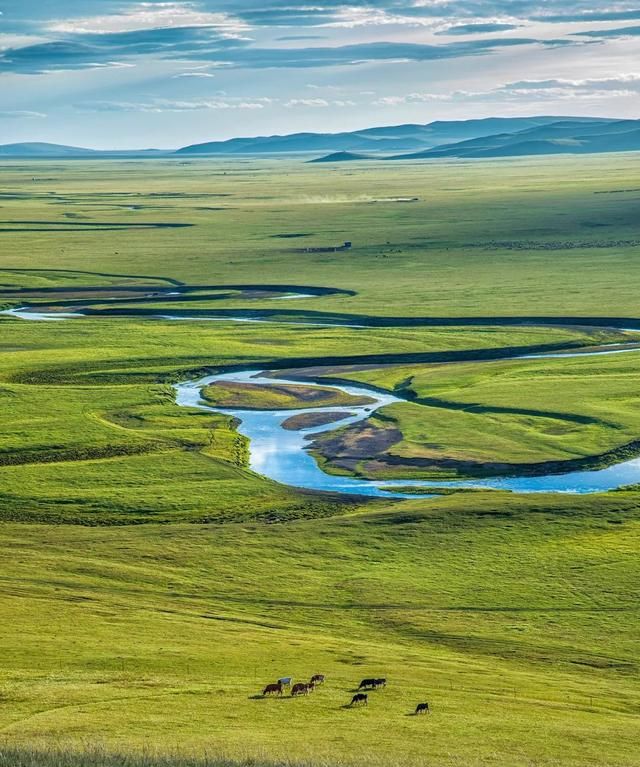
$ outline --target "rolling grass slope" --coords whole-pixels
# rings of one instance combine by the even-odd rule
[[[87,739],[114,750],[143,749],[290,759],[315,762],[479,765],[492,760],[504,765],[633,765],[640,707],[635,648],[638,519],[636,503],[626,497],[509,499],[475,494],[470,501],[458,495],[434,503],[417,500],[366,516],[275,525],[149,526],[94,530],[78,527],[2,525],[3,567],[2,613],[12,632],[3,632],[0,727],[12,744],[62,743],[82,748]],[[257,696],[265,682],[285,673],[300,678],[318,672],[327,673],[327,684],[308,699],[263,700]],[[388,689],[371,694],[367,711],[344,709],[361,677],[388,676]],[[430,719],[407,716],[423,698],[434,707]]]

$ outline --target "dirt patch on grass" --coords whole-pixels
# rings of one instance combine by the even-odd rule
[[[402,432],[394,426],[369,419],[344,429],[318,436],[310,442],[311,450],[335,468],[348,471],[354,471],[362,461],[371,461],[384,456],[391,447],[402,440]]]

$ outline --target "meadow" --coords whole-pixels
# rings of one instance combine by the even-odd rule
[[[637,654],[639,488],[582,496],[468,492],[399,500],[313,493],[278,484],[248,469],[249,446],[229,415],[176,406],[173,384],[219,370],[276,370],[321,380],[356,380],[405,398],[368,419],[369,426],[399,430],[392,454],[428,463],[390,472],[365,460],[356,472],[377,477],[443,476],[475,474],[510,467],[637,455],[639,419],[635,391],[640,353],[531,360],[520,355],[636,346],[638,275],[638,155],[505,161],[321,166],[286,160],[9,162],[0,173],[0,306],[86,315],[50,323],[0,315],[0,622],[0,766],[5,767],[125,767],[428,765],[435,767],[636,767],[640,703]],[[303,679],[324,672],[328,682],[307,698],[262,699],[262,687],[282,674]],[[231,390],[221,393],[249,407],[290,406],[301,391]],[[387,676],[388,688],[372,692],[366,709],[347,706],[361,678]],[[423,699],[433,708],[428,718],[410,715]],[[233,317],[272,320],[268,323],[233,322]],[[348,239],[352,249],[331,251]]]

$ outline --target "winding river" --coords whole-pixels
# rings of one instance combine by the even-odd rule
[[[300,385],[300,381],[264,376],[258,369],[221,373],[175,385],[177,405],[226,414],[239,420],[238,431],[250,440],[250,469],[279,483],[311,490],[381,497],[415,498],[416,494],[402,493],[400,488],[414,487],[427,489],[439,487],[460,488],[487,488],[523,493],[561,492],[566,493],[588,493],[601,492],[640,482],[640,457],[613,465],[605,469],[538,476],[517,476],[451,481],[384,480],[377,481],[326,474],[307,450],[309,436],[342,427],[364,420],[380,408],[403,401],[390,393],[381,393],[362,386],[322,382],[322,386],[374,401],[362,406],[313,408],[314,413],[343,413],[343,418],[332,423],[293,431],[282,428],[283,422],[295,415],[310,411],[306,409],[278,410],[254,410],[216,407],[206,404],[201,397],[202,388],[217,381],[224,381],[265,385],[290,384]],[[80,312],[59,313],[35,311],[27,306],[0,312],[20,319],[40,321],[58,321],[83,317]],[[589,356],[639,352],[640,347],[624,348],[614,346],[589,352],[563,352],[533,355],[522,355],[522,359]],[[158,319],[182,321],[273,322],[278,320],[241,317],[197,317],[162,315]],[[287,324],[335,326],[345,327],[344,324],[302,321]],[[305,294],[293,292],[277,299],[307,298]],[[629,327],[628,332],[639,332]]]
[[[259,411],[234,408],[213,407],[202,401],[200,394],[203,387],[218,381],[272,385],[301,383],[284,378],[265,377],[259,371],[224,372],[176,385],[176,401],[178,405],[227,414],[241,421],[237,430],[251,441],[250,469],[281,483],[312,490],[356,494],[370,496],[416,498],[411,494],[394,492],[392,488],[420,487],[485,488],[506,490],[519,493],[541,493],[545,492],[586,493],[602,492],[640,481],[640,458],[622,462],[604,469],[531,477],[513,477],[450,481],[381,480],[377,481],[331,475],[324,472],[307,450],[307,437],[325,431],[342,427],[366,419],[374,411],[384,406],[403,401],[391,394],[381,393],[356,385],[330,384],[322,381],[323,387],[332,388],[351,395],[368,397],[375,402],[363,406],[314,408],[313,412],[344,413],[344,418],[331,424],[294,431],[282,429],[284,420],[309,409]]]

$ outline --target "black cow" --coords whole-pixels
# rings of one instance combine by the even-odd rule
[[[419,703],[416,708],[415,713],[416,715],[425,714],[430,714],[430,711],[429,704],[426,702],[422,703]]]
[[[359,705],[363,705],[368,706],[368,695],[363,693],[356,693],[353,697],[350,706]]]

